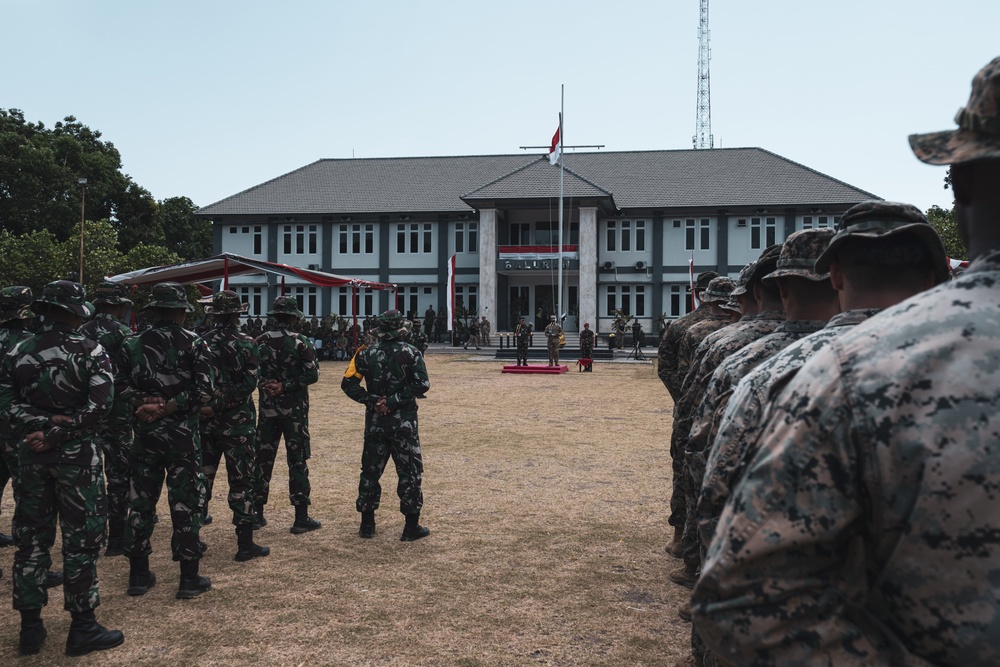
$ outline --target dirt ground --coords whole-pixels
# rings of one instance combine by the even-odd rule
[[[179,571],[169,554],[169,524],[163,495],[151,562],[159,583],[143,597],[126,597],[128,565],[124,557],[100,559],[101,623],[126,633],[124,646],[82,658],[67,658],[63,652],[69,621],[58,588],[43,613],[50,637],[38,657],[17,658],[18,615],[10,608],[12,548],[1,551],[0,665],[450,665],[466,667],[521,665],[671,665],[684,656],[691,628],[675,615],[688,593],[665,577],[678,562],[664,554],[670,476],[667,448],[672,405],[650,364],[596,364],[593,374],[572,372],[558,376],[501,374],[501,363],[443,354],[428,355],[431,390],[420,409],[420,431],[425,466],[423,523],[433,531],[428,538],[411,544],[398,541],[402,526],[391,463],[383,478],[383,501],[375,539],[360,540],[354,505],[361,452],[363,408],[347,399],[339,388],[344,363],[324,362],[311,398],[313,516],[323,522],[322,530],[298,536],[288,533],[294,514],[287,500],[287,469],[278,456],[267,527],[255,535],[273,551],[269,557],[245,563],[234,562],[235,536],[224,501],[212,500],[214,523],[201,531],[210,548],[201,571],[213,579],[213,589],[196,600],[175,600]],[[9,489],[4,496],[0,523],[8,533],[12,506]]]

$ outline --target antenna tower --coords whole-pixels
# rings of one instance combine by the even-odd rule
[[[696,131],[693,137],[693,148],[698,149],[713,149],[714,139],[711,130],[710,75],[709,63],[711,56],[709,43],[710,39],[709,20],[709,0],[700,0],[700,14],[698,34],[699,38],[697,109],[696,118]]]

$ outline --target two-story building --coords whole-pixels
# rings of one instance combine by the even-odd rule
[[[197,214],[213,220],[215,250],[397,285],[396,308],[421,315],[431,304],[439,313],[445,308],[449,258],[456,257],[455,290],[465,306],[490,319],[495,330],[509,330],[520,313],[542,327],[557,308],[560,169],[541,155],[512,155],[321,160],[200,209]],[[585,320],[606,333],[617,309],[634,316],[651,332],[661,313],[672,319],[690,310],[689,271],[713,270],[733,276],[767,246],[802,228],[834,226],[845,209],[875,195],[759,148],[581,153],[563,155],[562,302],[568,330],[577,330]],[[352,314],[350,288],[326,288],[288,282],[285,292],[297,298],[306,315]],[[275,277],[251,276],[230,281],[250,304],[250,314],[262,314],[279,291]],[[380,312],[390,306],[391,292],[364,292],[359,298],[358,315]]]

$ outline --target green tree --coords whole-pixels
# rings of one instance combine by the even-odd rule
[[[937,206],[933,206],[925,212],[929,222],[938,232],[941,237],[947,256],[954,259],[967,259],[968,255],[967,249],[959,234],[953,208],[945,210]]]
[[[211,221],[195,217],[194,213],[198,207],[187,197],[173,197],[158,202],[157,220],[165,235],[164,246],[186,260],[201,259],[212,255],[213,246],[212,225]]]
[[[12,234],[4,228],[0,233],[0,285],[25,285],[32,288],[35,294],[39,294],[46,283],[65,275],[67,268],[63,262],[64,257],[60,250],[60,244],[52,233],[47,230],[35,230],[19,235]]]

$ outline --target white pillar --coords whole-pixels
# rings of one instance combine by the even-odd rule
[[[579,288],[580,310],[580,329],[584,322],[590,322],[592,330],[598,331],[598,305],[597,282],[598,246],[597,208],[593,207],[580,207],[579,212],[580,219],[579,238]]]
[[[482,209],[479,215],[479,257],[480,261],[479,300],[479,317],[485,315],[495,331],[497,326],[497,260],[498,256],[497,239],[497,214],[496,209]]]

